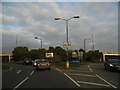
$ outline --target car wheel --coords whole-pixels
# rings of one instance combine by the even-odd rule
[[[104,69],[107,70],[107,69],[104,65]]]
[[[50,68],[47,69],[50,70]]]

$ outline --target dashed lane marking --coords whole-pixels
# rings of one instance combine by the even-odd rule
[[[27,77],[15,87],[11,90],[14,90],[18,88],[18,87],[28,79],[28,77]]]
[[[35,72],[33,71],[29,74],[31,75]]]

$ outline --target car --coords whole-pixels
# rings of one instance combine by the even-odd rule
[[[22,59],[21,61],[16,61],[16,64],[23,64],[23,63]]]
[[[46,71],[46,69],[49,70],[50,70],[50,62],[47,60],[42,60],[38,61],[36,66],[36,70],[41,70],[45,69]]]
[[[78,60],[71,60],[70,63],[80,63],[80,61]]]
[[[36,67],[38,61],[40,61],[40,59],[35,59],[33,62],[33,66]]]
[[[32,60],[30,58],[26,58],[24,61],[24,65],[32,65]]]
[[[114,71],[120,71],[120,60],[118,59],[108,59],[104,64],[104,66],[105,70]]]

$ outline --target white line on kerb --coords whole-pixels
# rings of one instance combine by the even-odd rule
[[[81,86],[78,84],[78,83],[65,73],[63,74],[66,76],[71,80],[79,87]]]
[[[31,75],[35,72],[33,71],[29,74]]]
[[[15,87],[11,90],[15,90],[17,88],[29,78],[27,77]]]
[[[117,87],[113,85],[104,79],[100,77],[100,76],[96,74],[97,77],[105,82],[114,88],[118,88]]]

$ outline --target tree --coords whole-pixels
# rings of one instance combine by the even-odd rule
[[[36,50],[38,49],[34,49],[30,51],[30,57],[34,60],[39,58],[40,59],[45,59],[45,53],[48,51],[46,49],[42,49]]]
[[[30,55],[31,59],[34,59],[32,60],[39,58],[39,50],[35,49],[34,49],[30,51]]]
[[[55,52],[58,56],[59,55],[60,60],[62,61],[66,61],[67,57],[66,49],[65,51],[62,47],[58,46],[56,47],[55,48]]]
[[[73,59],[72,54],[73,50],[68,50],[67,52],[68,56],[68,60],[72,60]]]
[[[39,49],[39,56],[41,59],[45,59],[47,57],[45,55],[47,51],[46,49]]]
[[[24,60],[25,58],[29,58],[30,54],[29,56],[29,51],[27,47],[24,47],[20,46],[13,49],[15,50],[12,51],[13,57],[14,62],[15,61]]]
[[[49,53],[55,53],[55,51],[54,47],[48,47],[50,48],[46,51]]]
[[[101,57],[102,59],[102,52],[99,52],[99,50],[94,50],[96,51],[90,51],[87,53],[86,54],[86,59],[87,61],[91,61],[95,62],[98,61],[96,62],[100,61]]]

